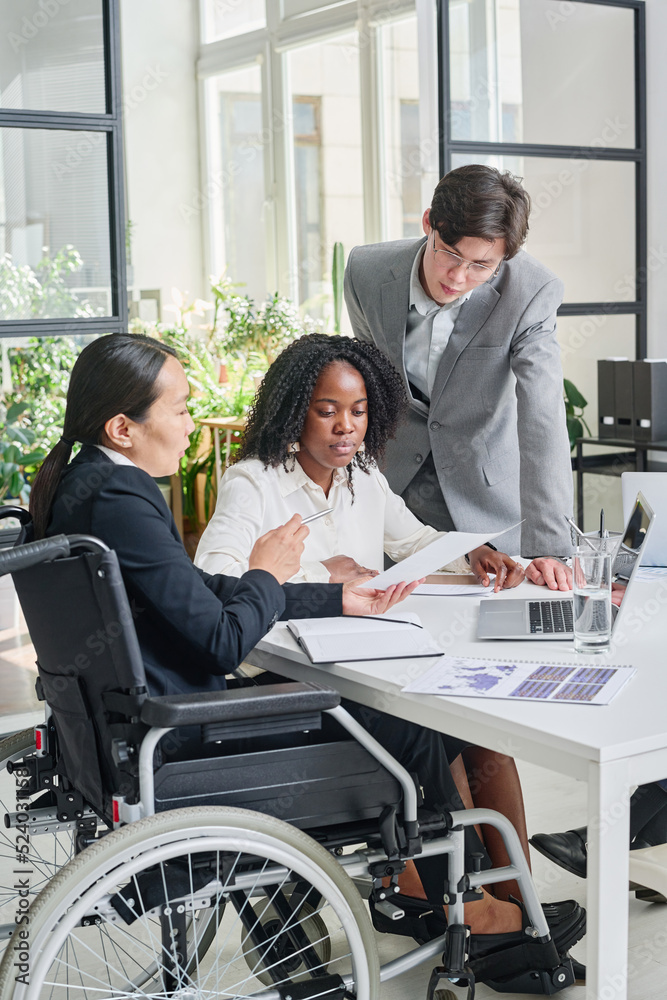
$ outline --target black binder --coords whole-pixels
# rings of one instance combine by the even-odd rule
[[[634,418],[633,435],[636,441],[657,441],[667,439],[667,361],[634,361],[633,367]]]
[[[600,358],[597,362],[598,372],[598,433],[600,438],[612,438],[616,436],[615,397],[614,385],[615,379],[615,361]]]
[[[628,360],[619,360],[614,362],[615,428],[615,433],[618,438],[634,439],[633,375],[633,367],[635,362]]]

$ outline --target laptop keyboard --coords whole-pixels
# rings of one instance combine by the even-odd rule
[[[573,633],[573,603],[571,599],[567,600],[529,601],[529,625],[531,634],[562,633]]]

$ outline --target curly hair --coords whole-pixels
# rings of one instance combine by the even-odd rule
[[[357,453],[348,467],[348,484],[352,490],[351,475],[354,465],[366,472],[381,459],[387,442],[394,434],[407,403],[403,380],[386,356],[373,345],[337,335],[312,334],[301,337],[283,350],[270,367],[259,388],[251,408],[237,461],[250,458],[260,458],[265,467],[282,465],[288,471],[288,444],[299,440],[317,380],[328,364],[342,362],[356,369],[365,381],[368,403],[368,428],[364,439],[365,449]]]

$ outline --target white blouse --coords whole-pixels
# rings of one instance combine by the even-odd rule
[[[353,474],[354,498],[348,487],[346,469],[335,470],[329,496],[306,475],[297,461],[287,473],[282,466],[265,468],[260,460],[248,459],[233,465],[223,476],[215,512],[204,532],[196,552],[195,565],[208,572],[239,576],[247,570],[250,551],[260,536],[285,522],[296,513],[306,516],[333,506],[333,512],[309,525],[300,571],[289,582],[329,582],[329,573],[322,561],[337,555],[346,555],[365,567],[383,571],[385,551],[393,561],[400,561],[444,534],[420,522],[409,510],[402,499],[391,491],[384,476],[374,466],[368,474],[355,467]],[[446,568],[454,572],[470,572],[462,557]]]

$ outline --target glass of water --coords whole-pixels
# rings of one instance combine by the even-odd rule
[[[574,643],[575,651],[583,653],[603,652],[609,650],[611,637],[611,583],[612,553],[603,551],[594,551],[587,546],[582,546],[575,550],[573,557],[574,633]]]

